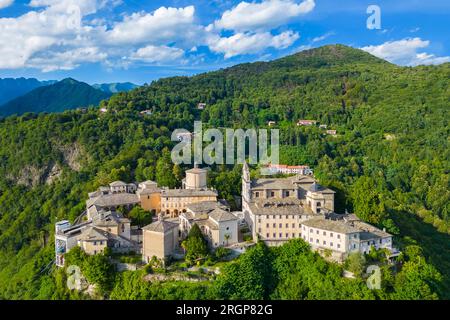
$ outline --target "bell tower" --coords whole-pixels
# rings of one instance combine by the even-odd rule
[[[242,202],[249,202],[251,199],[251,184],[250,173],[248,165],[246,161],[244,161],[242,175]]]

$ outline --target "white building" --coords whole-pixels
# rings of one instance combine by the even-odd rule
[[[209,243],[212,247],[227,246],[234,244],[238,242],[238,224],[239,218],[234,214],[228,211],[227,207],[218,202],[208,201],[188,205],[186,212],[181,213],[179,217],[179,227],[181,238],[185,238],[194,224],[197,224]]]

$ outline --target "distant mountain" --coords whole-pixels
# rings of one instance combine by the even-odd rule
[[[34,78],[7,78],[1,79],[0,77],[0,105],[3,105],[11,100],[23,95],[39,87],[53,84],[57,81],[52,80],[48,81],[40,81]]]
[[[94,105],[98,105],[101,100],[107,99],[112,95],[94,88],[86,83],[77,81],[71,78],[67,78],[59,82],[46,86],[39,87],[24,95],[10,101],[0,107],[0,116],[7,116],[15,114],[22,114],[28,112],[33,112],[37,113],[44,112],[61,112],[68,109],[73,109],[84,106]]]
[[[127,92],[139,87],[138,85],[128,82],[124,82],[126,83],[115,83],[95,84],[91,86],[93,87],[107,93],[112,94],[120,92]]]

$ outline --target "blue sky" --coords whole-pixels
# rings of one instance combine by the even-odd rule
[[[90,83],[131,81],[140,85],[158,78],[177,75],[189,75],[222,68],[244,62],[274,59],[306,49],[327,44],[341,43],[362,49],[399,65],[437,64],[450,61],[449,31],[450,11],[450,0],[420,0],[269,0],[240,1],[232,0],[168,0],[0,0],[0,77],[35,77],[39,79],[60,79],[71,77]],[[369,5],[377,5],[381,11],[381,28],[369,30],[365,25],[369,15],[366,11]]]

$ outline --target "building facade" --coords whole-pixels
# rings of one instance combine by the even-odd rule
[[[159,220],[143,228],[143,241],[142,254],[144,263],[148,263],[155,257],[163,262],[168,260],[176,249],[178,248],[179,240],[178,223],[165,220],[163,216],[160,216]]]
[[[252,232],[254,241],[261,239],[269,245],[279,245],[293,238],[301,237],[301,222],[317,216],[321,216],[334,211],[334,191],[319,185],[312,176],[298,175],[285,178],[268,178],[251,180],[248,165],[244,162],[242,178],[242,210],[247,224]]]
[[[179,217],[179,227],[181,240],[185,238],[194,224],[198,225],[201,231],[207,240],[211,247],[228,246],[238,242],[238,224],[239,218],[234,214],[230,212],[228,207],[219,202],[209,201],[192,204],[188,206],[186,212],[181,213]]]

